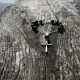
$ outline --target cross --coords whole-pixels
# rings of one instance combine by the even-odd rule
[[[45,45],[44,43],[42,46],[45,46],[45,53],[48,54],[48,47],[51,47],[53,45],[50,43],[48,44],[47,40]]]
[[[44,44],[41,46],[45,46],[45,53],[48,54],[48,48],[52,46],[51,42],[50,41],[49,36],[53,33],[58,32],[56,31],[43,33],[39,31],[41,33],[45,35],[45,40],[46,40],[45,44]]]

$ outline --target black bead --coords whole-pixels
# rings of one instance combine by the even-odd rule
[[[54,20],[51,20],[51,24],[54,25],[55,25],[55,24]]]
[[[36,27],[32,27],[32,30],[36,33],[38,33],[38,31]]]
[[[62,25],[58,28],[58,32],[61,34],[63,34],[65,31],[64,26]]]
[[[39,23],[41,26],[44,26],[44,24],[42,20],[40,20]]]
[[[36,22],[32,22],[33,26],[38,27],[39,27],[39,25],[38,21],[34,21]]]
[[[58,23],[61,25],[62,25],[62,22]]]
[[[51,20],[51,24],[54,26],[60,26],[62,23],[58,21]]]
[[[45,36],[46,41],[48,38],[49,40],[49,36]]]
[[[58,21],[55,21],[55,25],[58,26],[60,26],[62,23]]]

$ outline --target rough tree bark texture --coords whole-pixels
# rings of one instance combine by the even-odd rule
[[[75,7],[76,5],[73,0],[20,0],[17,2],[12,6],[7,7],[7,8],[0,13],[0,80],[80,80],[80,33],[80,19],[79,12]],[[51,20],[53,19],[53,20],[57,20],[57,19],[62,22],[66,30],[66,32],[62,35],[61,35],[57,33],[50,36],[50,39],[53,45],[53,46],[49,48],[49,54],[46,56],[44,52],[44,47],[40,46],[45,42],[44,37],[44,35],[40,33],[37,34],[32,31],[31,28],[31,22],[37,20],[45,20],[46,22]],[[54,29],[54,27],[50,25],[44,25],[39,28],[39,31],[44,32],[49,31],[53,31]]]

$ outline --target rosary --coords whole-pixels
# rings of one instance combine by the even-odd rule
[[[34,32],[37,33],[39,32],[38,30],[39,26],[43,26],[47,24],[51,24],[53,26],[57,26],[57,30],[49,33],[48,31],[46,34],[45,34],[41,32],[40,33],[44,34],[45,35],[45,39],[46,41],[44,45],[41,46],[45,46],[45,53],[48,54],[48,47],[52,46],[51,42],[49,38],[49,36],[53,33],[57,32],[61,34],[63,34],[65,31],[64,27],[62,23],[63,22],[61,22],[54,20],[49,21],[51,22],[45,23],[41,20],[40,21],[36,21],[32,22],[31,27]]]

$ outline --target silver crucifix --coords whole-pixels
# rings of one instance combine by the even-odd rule
[[[41,45],[44,46],[45,46],[45,53],[48,54],[48,48],[52,46],[51,42],[50,41],[49,36],[53,33],[57,32],[57,29],[56,31],[50,32],[44,32],[46,33],[39,32],[45,35],[45,41],[46,39],[45,44]]]

